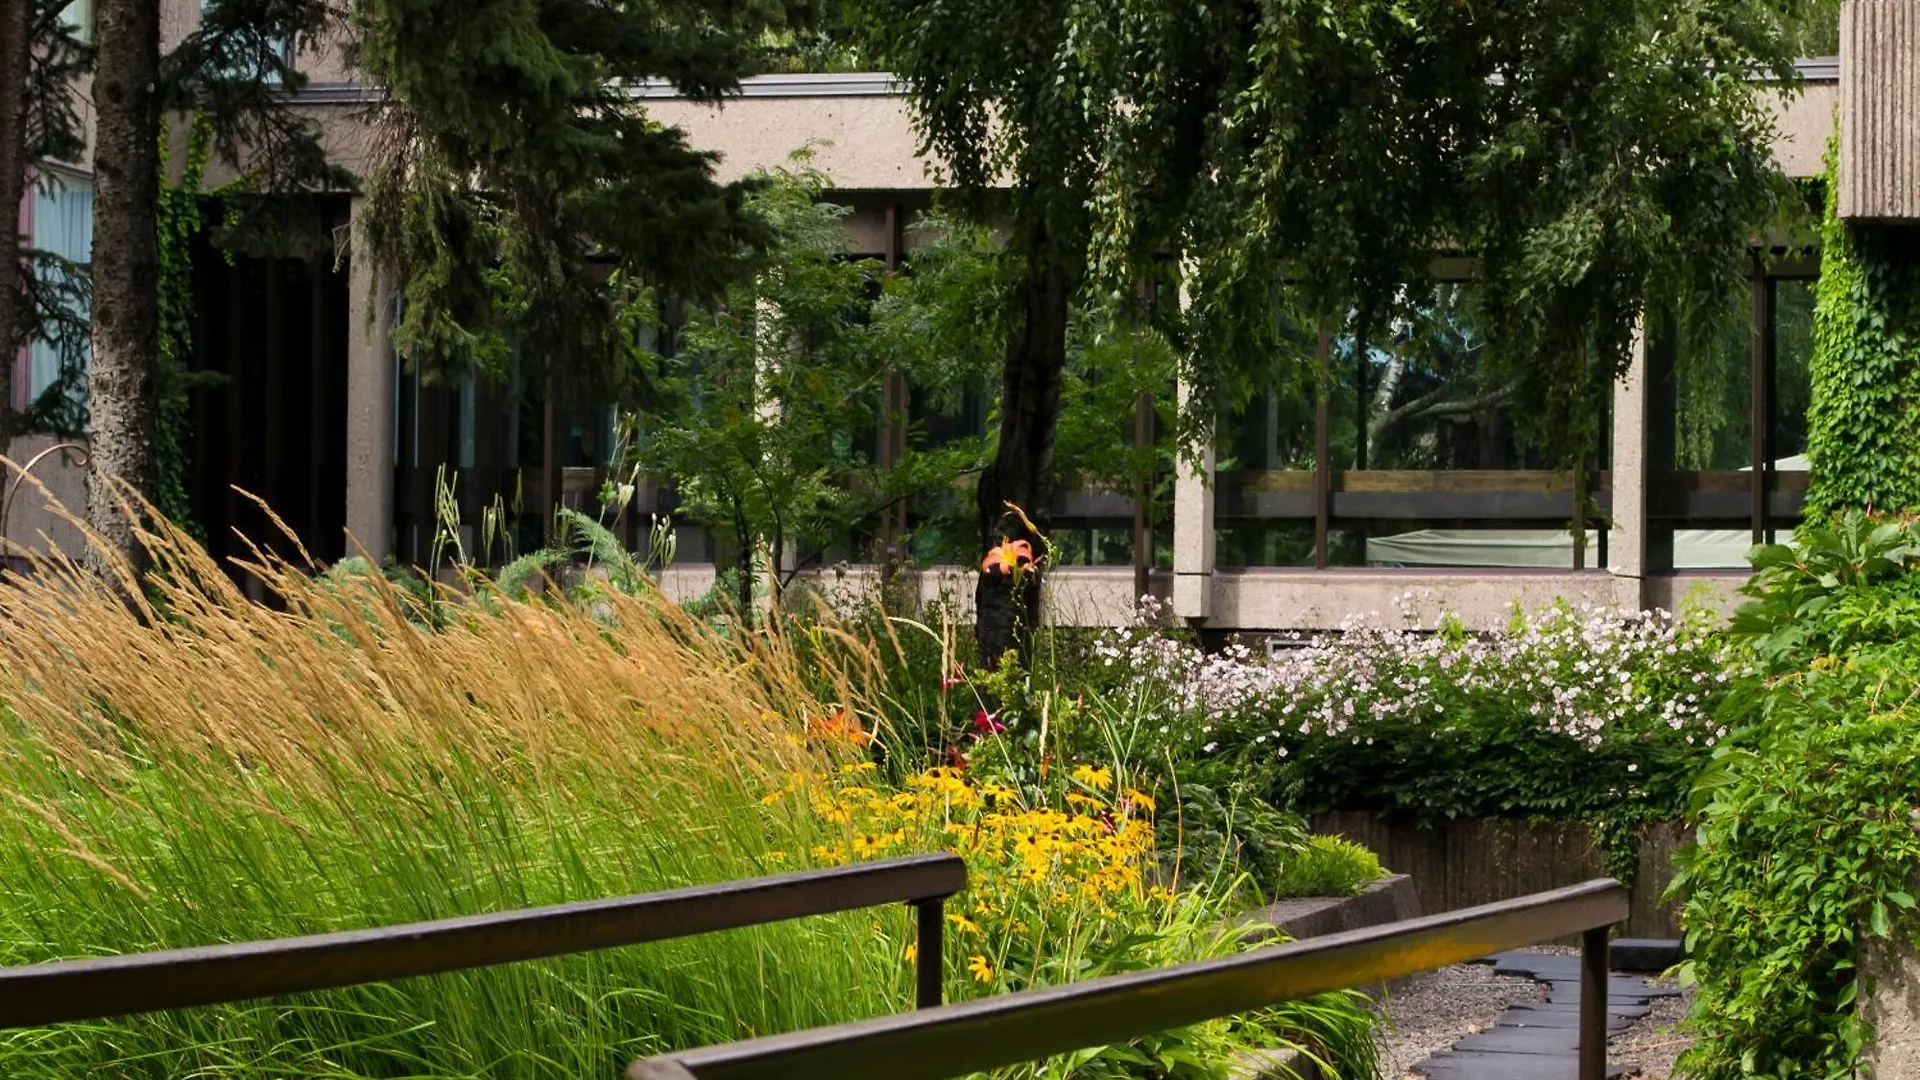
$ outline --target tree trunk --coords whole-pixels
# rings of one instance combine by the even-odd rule
[[[92,444],[88,486],[88,521],[102,545],[89,549],[88,565],[98,572],[108,571],[116,554],[138,575],[145,568],[144,552],[134,538],[135,519],[122,506],[128,496],[121,485],[149,500],[155,493],[156,374],[158,367],[157,308],[158,245],[159,29],[158,0],[98,0],[96,11],[96,69],[92,92],[98,117],[95,147],[95,216],[92,264],[92,365],[89,377]]]
[[[0,216],[6,220],[6,233],[13,239],[0,263],[0,456],[6,453],[12,433],[13,381],[15,363],[27,323],[21,250],[26,239],[17,233],[18,212],[24,193],[28,102],[27,85],[31,60],[30,15],[33,5],[25,0],[16,0],[0,8]]]
[[[753,534],[743,515],[736,514],[738,561],[737,569],[736,600],[740,624],[744,631],[752,631],[756,623],[753,600],[755,564]]]
[[[1043,555],[1042,540],[1007,505],[1017,506],[1043,533],[1048,528],[1053,489],[1053,455],[1065,361],[1070,284],[1041,226],[1027,240],[1027,274],[1020,287],[1025,316],[1009,344],[1004,374],[1000,433],[995,459],[979,479],[977,511],[983,551],[1006,540],[1026,540],[1038,556]],[[994,667],[1008,650],[1024,651],[1039,623],[1042,568],[1015,576],[982,572],[976,586],[976,638],[982,665]]]

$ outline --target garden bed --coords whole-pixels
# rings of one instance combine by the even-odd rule
[[[1277,932],[1295,940],[1372,927],[1418,917],[1423,910],[1415,884],[1407,874],[1392,874],[1375,881],[1356,894],[1348,896],[1306,897],[1279,900],[1249,913],[1241,922],[1269,924]]]

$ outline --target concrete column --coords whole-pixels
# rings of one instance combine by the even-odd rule
[[[1184,447],[1177,452],[1173,507],[1174,613],[1178,618],[1202,620],[1211,616],[1215,558],[1214,495],[1215,448],[1210,442],[1193,455]],[[1178,387],[1178,408],[1183,415],[1189,407],[1190,386],[1182,380]]]
[[[1920,119],[1920,0],[1846,0],[1840,11],[1840,125],[1837,179],[1837,215],[1844,220],[1882,223],[1920,220]]]
[[[1613,415],[1612,502],[1613,529],[1609,546],[1609,569],[1616,578],[1616,605],[1638,609],[1644,606],[1647,557],[1649,472],[1648,465],[1648,368],[1644,326],[1635,331],[1630,365],[1624,379],[1615,385]]]
[[[392,342],[395,293],[390,275],[376,274],[361,238],[360,224],[364,201],[356,197],[352,204],[353,229],[350,256],[349,335],[347,385],[347,433],[346,523],[349,554],[360,548],[375,561],[384,560],[392,551],[395,464],[394,417],[396,388]]]

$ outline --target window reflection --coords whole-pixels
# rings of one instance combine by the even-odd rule
[[[1322,511],[1316,480],[1316,396],[1313,381],[1269,388],[1223,424],[1216,504],[1216,558],[1222,566],[1311,566],[1323,557],[1329,566],[1554,567],[1602,566],[1608,539],[1595,520],[1606,499],[1603,454],[1591,455],[1589,527],[1578,555],[1569,523],[1574,516],[1571,478],[1555,471],[1553,458],[1524,446],[1509,406],[1516,387],[1490,370],[1478,285],[1465,281],[1436,281],[1421,302],[1372,341],[1341,333],[1328,339],[1326,362],[1327,535],[1320,541],[1316,516]],[[1312,371],[1312,360],[1295,365]]]
[[[1778,539],[1798,524],[1807,483],[1806,437],[1813,335],[1814,280],[1809,277],[1769,276],[1749,285],[1702,344],[1688,343],[1671,324],[1657,328],[1649,340],[1649,569],[1745,569],[1753,542]]]

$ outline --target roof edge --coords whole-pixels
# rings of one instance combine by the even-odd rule
[[[743,79],[738,94],[728,97],[757,98],[890,97],[904,95],[904,85],[889,72],[854,72],[850,73],[790,73],[759,75]],[[378,89],[351,82],[311,83],[295,93],[295,100],[304,104],[361,104],[377,102],[383,98]],[[1838,56],[1804,58],[1796,62],[1796,70],[1805,81],[1816,83],[1838,82],[1840,65]],[[680,99],[686,97],[667,79],[648,79],[631,87],[632,96],[642,99]]]

